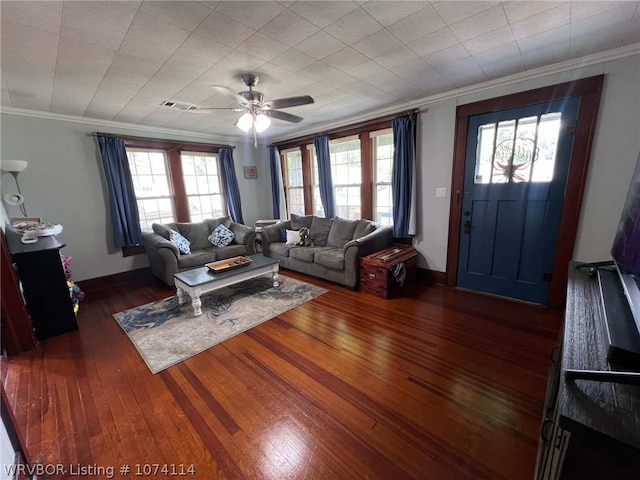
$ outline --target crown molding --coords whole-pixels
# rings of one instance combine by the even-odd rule
[[[247,143],[237,137],[233,137],[218,135],[212,135],[191,131],[149,126],[137,124],[85,117],[32,110],[6,106],[0,106],[0,113],[28,117],[69,122],[81,124],[90,125],[95,128],[102,127],[109,129],[126,129],[151,134],[177,136],[195,139],[212,141],[218,143]]]
[[[431,104],[453,99],[466,95],[476,94],[484,91],[546,76],[561,73],[627,57],[640,54],[640,43],[630,45],[530,70],[469,86],[425,97],[415,100],[371,111],[335,122],[316,125],[307,129],[298,131],[293,134],[282,135],[268,138],[266,143],[275,143],[285,141],[290,138],[306,136],[322,131],[328,130],[366,121],[407,110],[424,108]],[[0,106],[0,113],[46,119],[58,120],[114,129],[125,129],[160,135],[180,136],[188,138],[240,144],[244,143],[248,144],[252,143],[238,136],[234,137],[218,135],[211,135],[190,131],[173,129],[69,115],[4,106]]]
[[[499,87],[503,87],[525,81],[565,72],[640,54],[640,43],[630,45],[603,52],[542,67],[496,79],[425,97],[415,100],[372,111],[335,122],[318,125],[303,131],[296,132],[295,137],[303,137],[315,133],[375,119],[407,110],[423,108],[436,103],[478,93]],[[276,143],[288,140],[293,136],[283,136],[271,138],[270,143]]]

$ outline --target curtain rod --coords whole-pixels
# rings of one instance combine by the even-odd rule
[[[236,149],[236,147],[232,145],[228,145],[209,143],[175,140],[158,138],[148,137],[140,137],[124,135],[106,133],[100,132],[93,132],[88,135],[95,137],[100,136],[111,138],[120,138],[124,140],[138,141],[155,142],[163,142],[172,143],[178,145],[200,145],[219,148],[229,148]]]
[[[350,132],[350,131],[379,123],[393,120],[406,115],[416,115],[420,112],[418,108],[414,108],[409,110],[400,112],[369,120],[328,130],[324,130],[314,134],[306,135],[275,143],[269,145],[269,147],[275,146],[288,145],[294,143],[299,143],[305,141],[313,141],[314,138],[320,135],[329,135],[329,136],[345,132]]]
[[[92,136],[103,136],[113,138],[120,138],[120,135],[115,134],[111,134],[100,132],[93,132],[89,135]]]

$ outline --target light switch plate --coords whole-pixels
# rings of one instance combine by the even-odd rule
[[[442,187],[440,188],[436,188],[436,198],[446,198],[447,194],[447,190],[446,187]]]

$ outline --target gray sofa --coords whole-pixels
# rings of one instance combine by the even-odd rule
[[[262,228],[261,235],[263,255],[276,259],[282,267],[338,283],[353,289],[357,288],[359,281],[359,257],[370,254],[391,246],[393,238],[391,227],[380,227],[370,220],[349,220],[338,217],[331,219],[313,216],[302,216],[292,215],[291,220]],[[281,236],[281,230],[297,230],[307,227],[315,246],[300,246],[287,244]]]
[[[222,217],[215,219],[208,219],[202,222],[190,223],[152,224],[153,232],[143,232],[143,244],[147,252],[153,274],[170,286],[174,285],[173,275],[178,272],[203,266],[207,263],[236,256],[255,254],[255,229],[235,222],[228,217]],[[235,234],[234,240],[228,245],[224,247],[215,247],[208,241],[208,237],[219,224],[223,224]],[[178,249],[169,239],[171,229],[177,231],[191,242],[191,254],[181,254]]]

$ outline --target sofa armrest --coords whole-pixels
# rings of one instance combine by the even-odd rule
[[[230,222],[229,228],[235,235],[233,242],[239,244],[244,245],[253,244],[255,239],[255,228],[251,227],[235,222]]]
[[[179,257],[179,251],[176,245],[171,242],[160,235],[150,232],[143,232],[143,243],[148,252],[150,248],[157,250],[161,248],[166,248],[170,250],[174,253],[176,257]]]
[[[370,233],[358,239],[349,241],[343,248],[344,253],[345,275],[345,280],[348,284],[357,286],[359,281],[359,258],[384,249],[392,245],[393,241],[393,228],[389,226],[381,227]]]
[[[180,255],[176,246],[171,242],[160,235],[149,232],[143,232],[143,244],[146,250],[148,256],[151,269],[154,275],[170,286],[174,285],[173,274],[178,271],[178,267],[177,263]]]
[[[388,226],[378,228],[372,232],[360,238],[349,241],[344,247],[345,255],[346,257],[348,251],[357,252],[358,256],[365,256],[384,249],[392,245],[393,239],[393,228]]]
[[[278,242],[280,239],[280,229],[290,229],[290,221],[286,221],[284,222],[280,222],[262,228],[260,233],[263,245],[269,243]]]
[[[271,256],[270,249],[270,243],[280,242],[280,229],[291,229],[290,221],[288,220],[284,222],[279,222],[275,224],[264,227],[261,229],[260,234],[263,255],[269,257]]]

